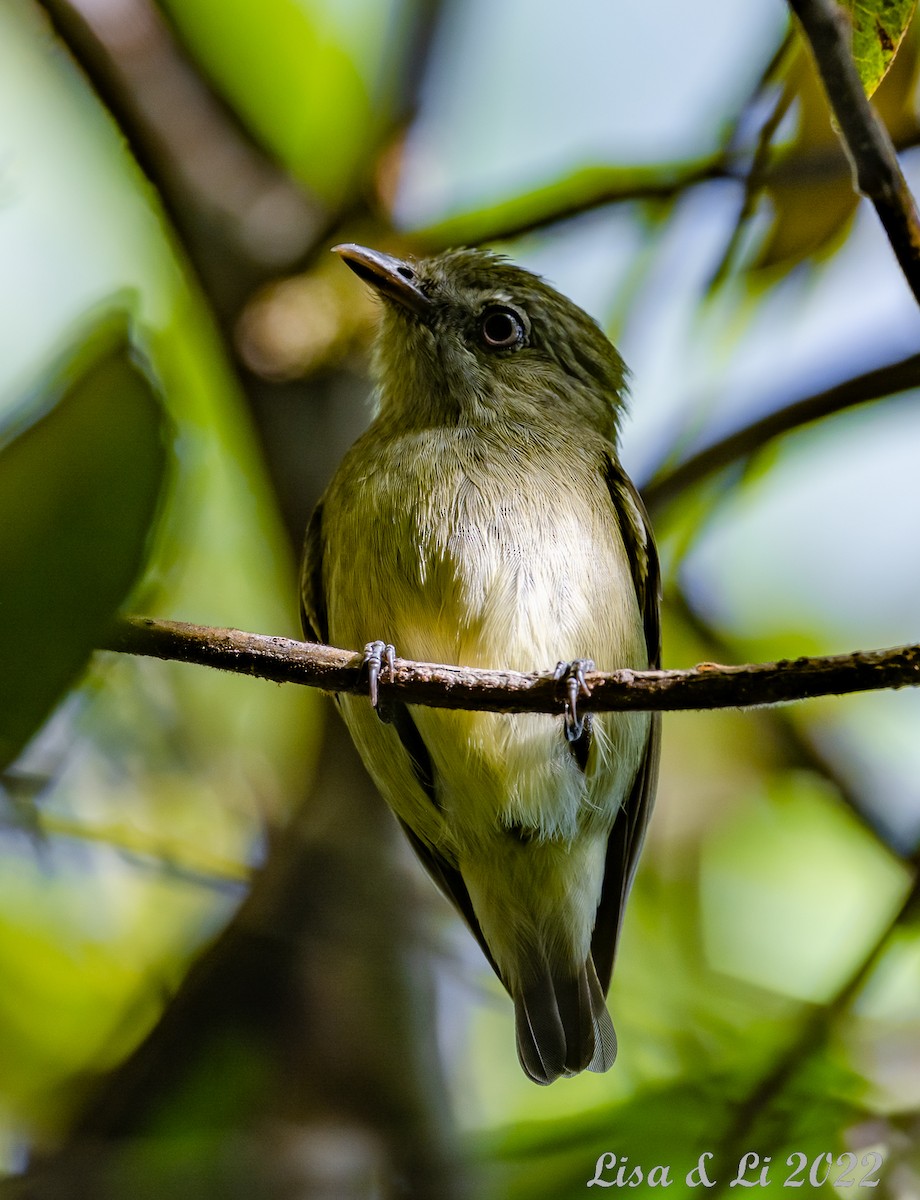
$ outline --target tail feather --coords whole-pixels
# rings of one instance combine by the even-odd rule
[[[547,966],[537,979],[516,991],[514,996],[518,1053],[523,1070],[534,1082],[546,1085],[563,1075],[574,1075],[584,1070],[607,1071],[615,1059],[617,1046],[615,1034],[593,963],[590,956],[582,970],[572,975],[554,975]]]
[[[617,1056],[618,1045],[616,1033],[606,1003],[604,992],[600,984],[592,958],[589,957],[586,964],[586,973],[591,996],[592,1014],[594,1030],[594,1052],[587,1069],[596,1073],[603,1073],[611,1068]]]
[[[552,991],[546,978],[514,996],[518,1055],[523,1070],[535,1083],[548,1084],[565,1072],[566,1044],[565,1034]]]

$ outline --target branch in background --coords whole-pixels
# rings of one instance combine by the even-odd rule
[[[460,245],[477,245],[509,240],[565,222],[610,205],[648,201],[670,202],[695,188],[718,180],[750,187],[750,172],[733,152],[722,152],[710,158],[642,167],[597,166],[580,169],[565,178],[489,206],[457,214],[435,224],[407,233],[422,254]],[[839,175],[841,163],[838,154],[819,153],[791,156],[770,167],[770,182],[777,187],[793,179],[798,184],[811,180],[822,180]],[[917,137],[913,134],[898,147],[904,151],[917,145]]]
[[[592,672],[585,676],[592,695],[581,702],[583,709],[595,711],[668,711],[750,707],[815,697],[920,685],[920,644],[886,650],[862,651],[844,655],[735,666],[704,663],[691,670]],[[291,682],[337,692],[365,693],[368,686],[361,653],[281,638],[145,618],[128,618],[119,624],[103,648],[214,667],[278,682]],[[396,659],[395,679],[381,678],[380,697],[397,696],[404,702],[454,709],[556,713],[562,710],[563,686],[551,674],[531,674],[420,663]]]
[[[719,263],[711,275],[708,290],[713,290],[725,280],[748,226],[754,215],[765,185],[773,157],[774,138],[794,99],[794,92],[785,86],[760,125],[749,168],[744,181],[744,197],[733,229]],[[725,145],[730,148],[739,138],[739,132],[752,112],[762,107],[768,89],[773,85],[788,62],[795,40],[793,28],[789,28],[763,73],[754,91],[736,119],[735,127]]]
[[[231,289],[236,305],[251,289],[253,276],[261,280],[302,255],[314,241],[328,216],[252,138],[191,63],[152,0],[122,0],[117,4],[90,3],[86,0],[40,0],[54,28],[87,74],[103,102],[113,114],[146,176],[154,183],[169,216],[210,292],[222,295]]]
[[[659,510],[678,496],[687,488],[726,466],[760,451],[770,440],[820,419],[856,406],[920,386],[920,355],[915,355],[871,371],[779,409],[694,454],[671,469],[660,473],[641,489],[649,511]]]
[[[433,251],[462,244],[472,245],[512,239],[615,203],[648,200],[669,201],[701,183],[735,177],[720,154],[700,160],[647,167],[586,167],[548,185],[481,210],[461,214],[412,233],[412,239],[427,250]]]
[[[920,216],[898,162],[891,139],[867,99],[851,53],[851,28],[848,16],[834,0],[788,0],[798,18],[808,40],[854,171],[856,186],[874,205],[905,277],[916,299],[920,303]]]

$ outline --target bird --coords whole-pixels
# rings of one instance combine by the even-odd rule
[[[305,535],[301,600],[306,639],[365,650],[371,696],[340,693],[335,697],[359,754],[424,867],[464,920],[514,1003],[518,1059],[528,1078],[541,1085],[588,1070],[606,1072],[616,1057],[617,1041],[606,1001],[622,919],[656,792],[660,741],[659,714],[645,712],[581,713],[587,671],[660,666],[659,569],[653,533],[641,498],[619,462],[618,437],[626,399],[626,367],[595,319],[538,276],[491,250],[462,248],[412,260],[348,242],[333,250],[380,299],[382,314],[373,356],[375,417],[344,457],[312,515]],[[529,672],[554,670],[567,700],[559,714],[465,711],[378,700],[378,682],[392,666],[395,651],[412,660]]]

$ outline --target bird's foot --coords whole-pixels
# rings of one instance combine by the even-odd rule
[[[368,690],[371,703],[381,720],[387,721],[388,716],[379,702],[378,689],[378,681],[385,671],[390,681],[394,679],[396,654],[395,647],[391,644],[376,639],[365,646],[363,665],[367,668],[368,682]]]
[[[565,736],[570,743],[578,742],[584,734],[586,718],[581,716],[578,711],[578,696],[588,697],[592,694],[585,678],[585,673],[595,670],[595,663],[589,659],[577,659],[570,662],[559,662],[555,669],[553,678],[557,681],[565,681],[566,695],[564,714],[565,718]]]

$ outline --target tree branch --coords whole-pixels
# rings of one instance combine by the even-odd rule
[[[829,695],[920,685],[920,644],[884,650],[860,651],[843,655],[734,666],[705,663],[689,670],[592,672],[585,677],[592,693],[580,703],[586,711],[667,711],[751,707]],[[339,692],[362,694],[368,689],[361,653],[284,638],[136,617],[120,621],[102,648],[208,666],[278,682],[289,682]],[[422,663],[396,659],[395,679],[381,679],[380,696],[433,707],[482,711],[559,713],[565,690],[551,673],[533,674]]]
[[[412,232],[412,239],[425,249],[433,251],[461,244],[474,245],[512,239],[579,216],[609,205],[632,201],[671,200],[683,192],[706,182],[734,177],[723,156],[718,154],[703,159],[643,167],[596,166],[580,168],[566,177],[482,209],[457,214],[435,224]]]
[[[737,153],[726,151],[698,160],[633,167],[597,166],[581,168],[567,176],[530,191],[482,207],[457,213],[434,224],[407,232],[421,253],[434,253],[456,245],[479,245],[511,240],[560,224],[611,205],[642,202],[669,202],[696,188],[718,180],[750,187],[750,170],[745,170]],[[826,180],[841,173],[840,156],[826,151],[791,156],[771,165],[769,177],[771,184],[778,187],[790,181]],[[919,140],[913,131],[899,142],[898,150],[914,149]]]
[[[256,143],[242,123],[195,68],[153,0],[123,0],[118,4],[96,4],[83,0],[39,0],[55,32],[87,74],[94,89],[115,118],[142,170],[156,187],[160,199],[214,300],[232,291],[233,309],[251,289],[255,280],[261,282],[303,255],[330,219],[317,198],[311,197]]]
[[[920,355],[913,356],[870,371],[778,409],[695,453],[669,470],[662,471],[640,489],[649,511],[658,510],[681,494],[685,489],[731,463],[744,459],[760,450],[770,440],[830,415],[920,386]]]
[[[920,216],[898,162],[890,137],[867,99],[851,53],[851,28],[848,16],[834,0],[789,0],[790,6],[798,18],[808,40],[852,166],[857,189],[873,203],[906,279],[916,299],[920,303]]]

